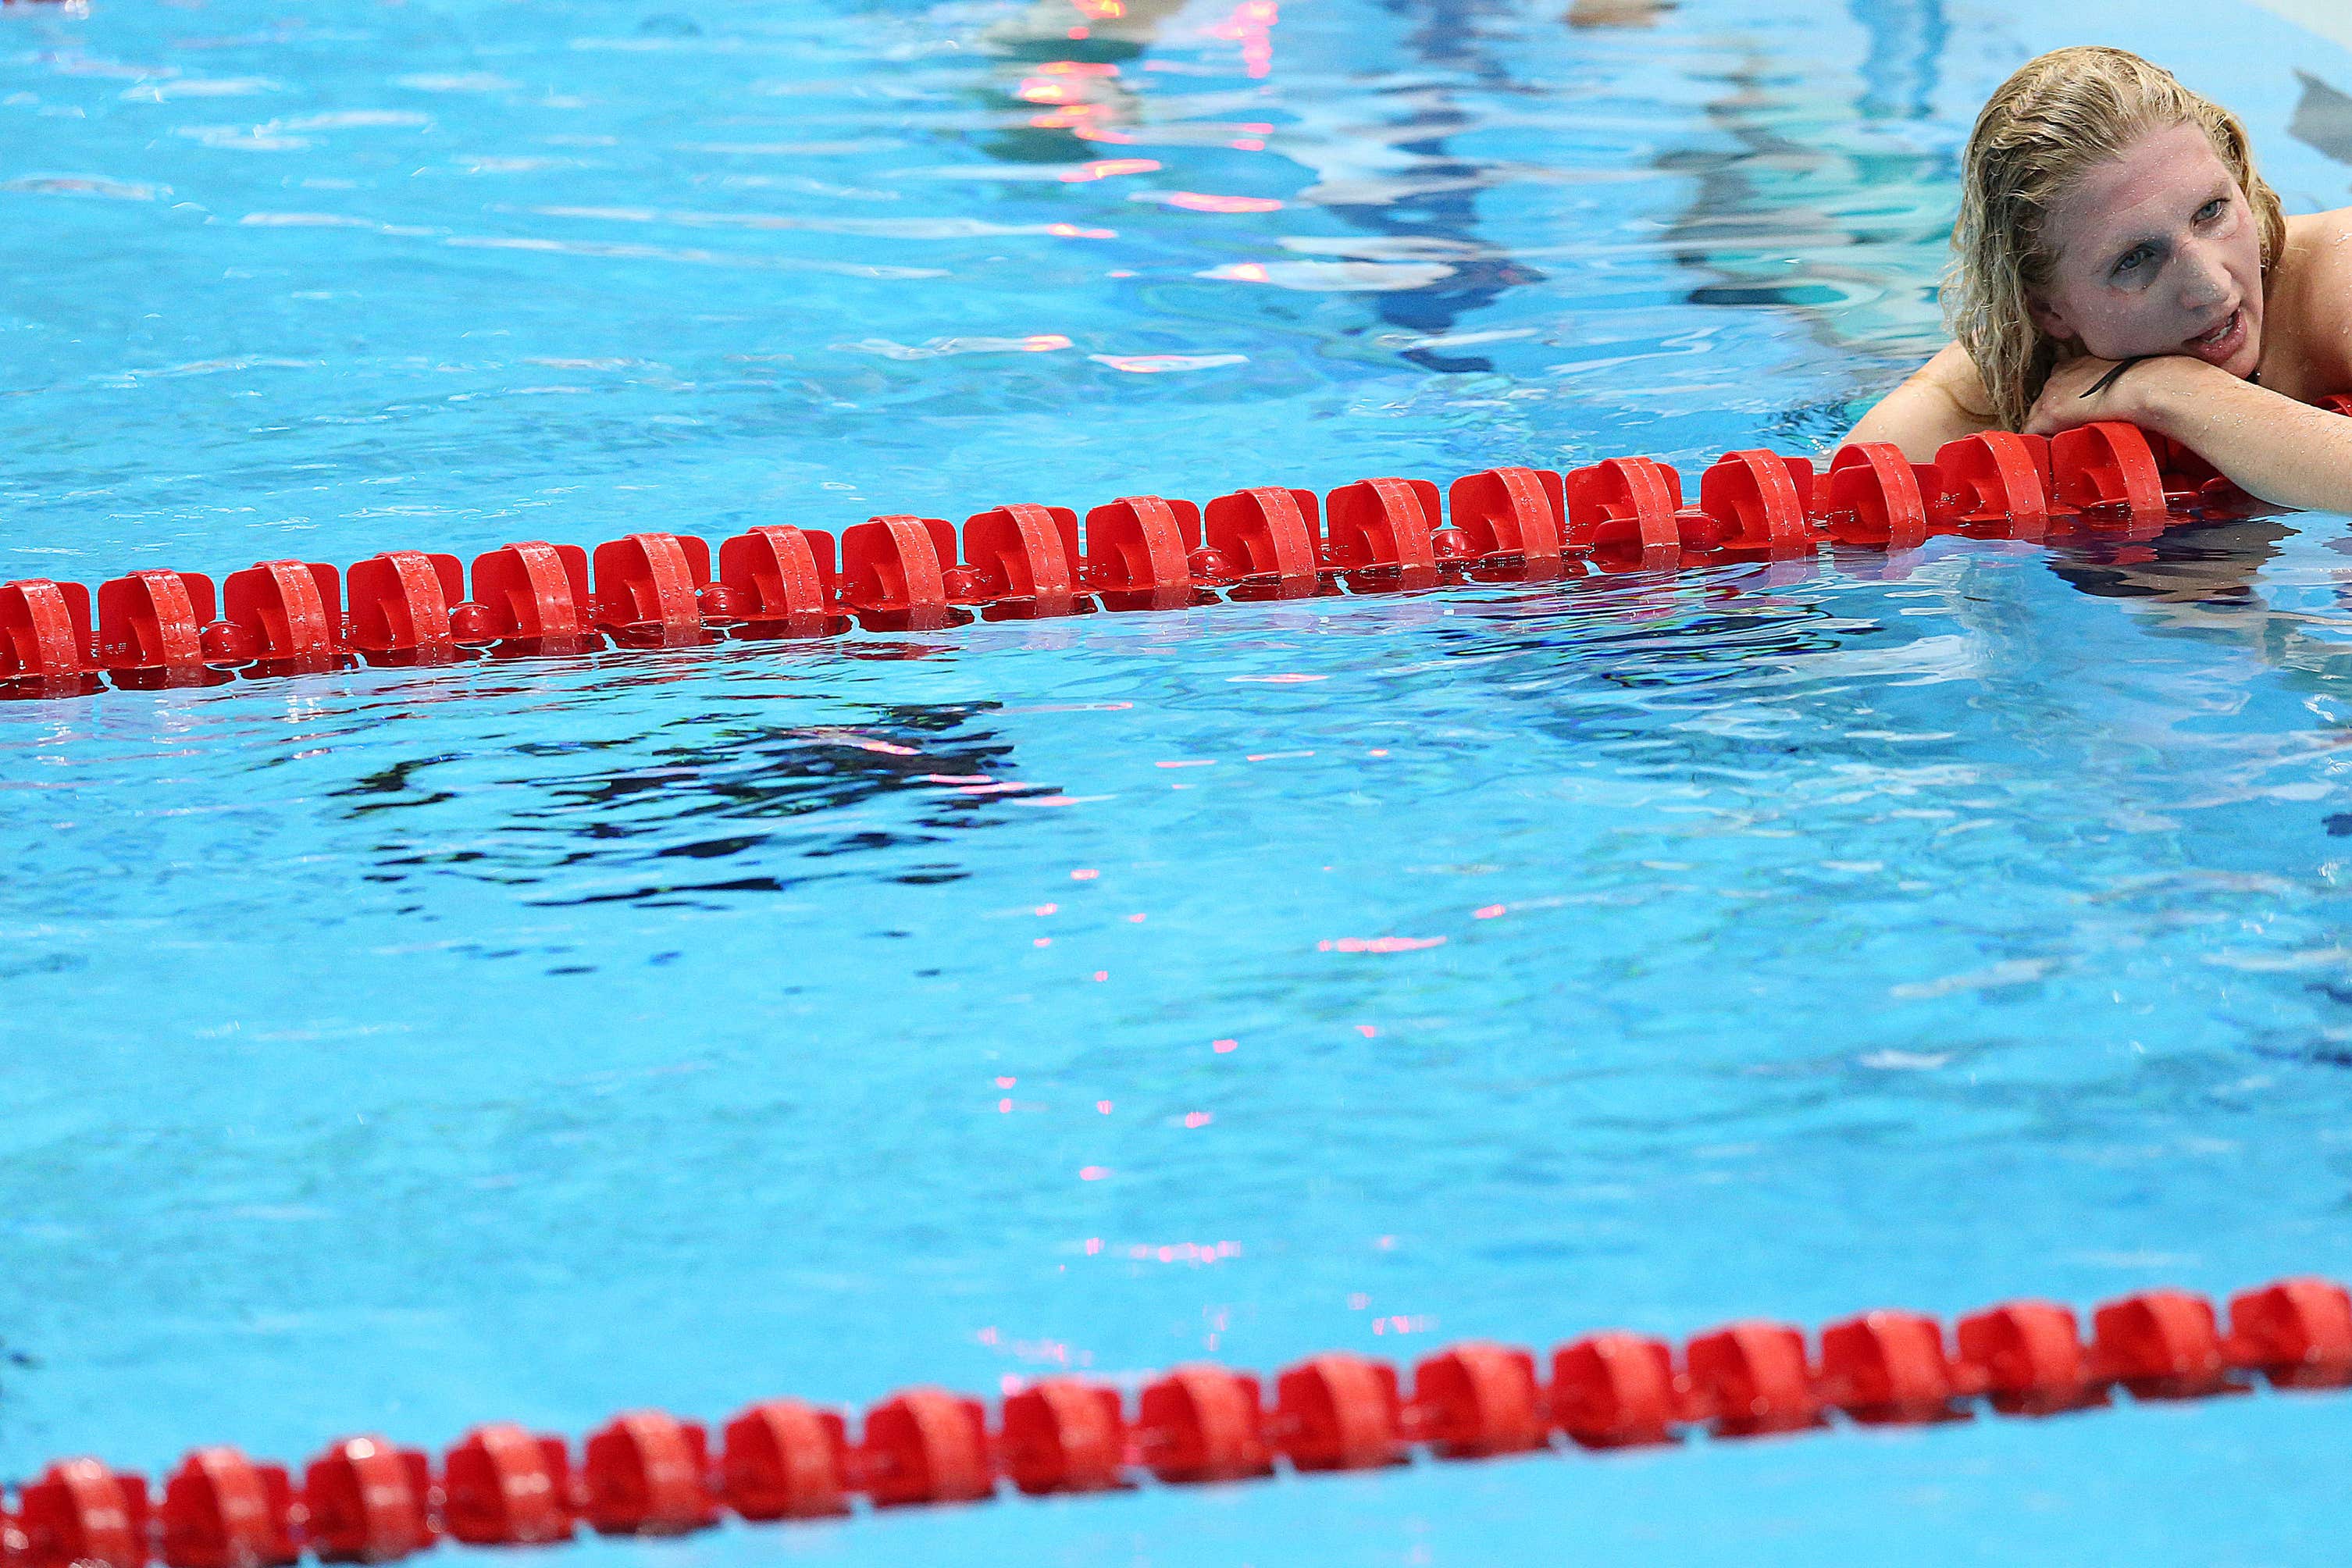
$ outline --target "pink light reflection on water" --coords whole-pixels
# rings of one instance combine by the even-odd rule
[[[1225,20],[1208,29],[1211,37],[1239,43],[1246,73],[1253,78],[1264,78],[1270,73],[1273,57],[1271,32],[1279,20],[1277,0],[1242,0]]]
[[[1275,198],[1220,195],[1185,191],[1138,193],[1129,200],[1147,201],[1183,210],[1213,214],[1256,214],[1281,210],[1286,204]]]
[[[1143,158],[1120,158],[1091,161],[1062,172],[1058,177],[1062,183],[1086,183],[1119,175],[1150,173],[1159,171],[1162,165],[1156,160]]]
[[[1244,1255],[1242,1246],[1238,1242],[1227,1240],[1213,1242],[1181,1242],[1169,1245],[1130,1244],[1124,1250],[1124,1257],[1134,1261],[1181,1262],[1197,1266],[1210,1265]],[[1089,1253],[1097,1250],[1096,1244],[1089,1242]]]

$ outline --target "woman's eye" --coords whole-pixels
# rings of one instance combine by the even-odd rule
[[[2226,205],[2226,198],[2217,196],[2210,201],[2197,212],[2196,220],[2200,223],[2210,222],[2221,216]]]
[[[2128,253],[2116,263],[2113,275],[2117,278],[2129,278],[2149,259],[2149,253],[2144,247]]]

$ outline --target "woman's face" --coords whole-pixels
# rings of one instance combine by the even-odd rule
[[[2058,250],[2047,293],[2033,302],[2035,322],[2048,334],[2104,360],[2178,353],[2205,360],[2243,379],[2259,365],[2263,308],[2259,226],[2246,198],[2200,126],[2183,124],[2146,135],[2084,177],[2053,205],[2048,232]]]

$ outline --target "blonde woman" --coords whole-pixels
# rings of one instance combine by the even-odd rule
[[[2180,440],[2251,493],[2279,505],[2352,513],[2352,419],[2310,405],[2318,397],[2352,391],[2352,209],[2288,218],[2255,167],[2243,127],[2231,112],[2184,88],[2168,72],[2121,49],[2075,47],[2033,59],[2000,89],[1979,114],[1965,153],[1962,204],[1944,297],[1956,340],[1875,406],[1849,438],[1893,442],[1923,463],[1946,441],[1993,428],[2047,435],[2094,420],[2126,420]]]

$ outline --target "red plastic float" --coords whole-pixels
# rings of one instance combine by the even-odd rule
[[[877,1507],[978,1500],[992,1494],[996,1479],[987,1436],[985,1412],[979,1400],[933,1388],[919,1388],[897,1394],[867,1413],[859,1458],[864,1491]]]
[[[2058,434],[2050,442],[2051,494],[2061,504],[2089,515],[2090,519],[2118,516],[2128,521],[2163,519],[2169,510],[2164,482],[2148,439],[2137,426],[2117,422],[2095,422]]]
[[[90,594],[85,585],[33,579],[0,585],[0,679],[69,680],[93,672],[96,667]]]
[[[1818,539],[1806,510],[1813,476],[1811,467],[1767,451],[1747,450],[1727,453],[1701,475],[1700,508],[1722,525],[1724,548],[1780,554],[1813,550]]]
[[[321,1563],[386,1563],[430,1547],[440,1534],[432,1521],[432,1478],[430,1459],[421,1451],[396,1448],[379,1437],[357,1437],[339,1442],[308,1466],[301,1495],[306,1545]]]
[[[1482,1458],[1542,1447],[1549,1437],[1534,1357],[1525,1349],[1475,1342],[1455,1345],[1421,1362],[1415,1370],[1407,1423],[1415,1439],[1430,1444],[1438,1457],[1449,1458]]]
[[[100,584],[97,596],[99,625],[98,662],[110,671],[186,671],[201,668],[205,660],[201,640],[203,627],[214,619],[215,598],[212,579],[201,574],[146,569]]]
[[[1183,1483],[1236,1480],[1272,1473],[1272,1453],[1265,1437],[1260,1382],[1253,1375],[1206,1363],[1179,1368],[1147,1385],[1140,1395],[1137,1443],[1146,1467],[1162,1482]]]
[[[287,560],[263,563],[229,574],[222,585],[223,618],[234,637],[215,638],[244,658],[314,669],[329,667],[341,652],[342,600],[340,573],[331,565]]]
[[[1118,1391],[1071,1378],[1050,1378],[1007,1396],[1002,1408],[1000,1448],[1003,1468],[1019,1490],[1030,1494],[1107,1489],[1124,1486],[1129,1435]]]
[[[1573,1441],[1590,1447],[1612,1447],[1669,1442],[1685,1418],[1685,1404],[1673,1364],[1673,1351],[1664,1342],[1614,1331],[1585,1337],[1555,1352],[1549,1412],[1552,1422]]]
[[[1301,1471],[1373,1468],[1403,1461],[1406,1456],[1398,1376],[1394,1367],[1347,1352],[1330,1352],[1282,1372],[1277,1381],[1277,1405],[1273,1429],[1277,1447]]]
[[[169,1568],[281,1568],[299,1560],[293,1529],[295,1500],[289,1477],[282,1466],[255,1463],[231,1447],[212,1447],[191,1452],[167,1482],[159,1513],[160,1554]]]
[[[2144,1291],[2098,1307],[2094,1315],[2093,1361],[2102,1381],[2120,1383],[2137,1397],[2161,1399],[2202,1397],[2231,1387],[2231,1367],[2223,1354],[2213,1306],[2203,1298],[2179,1289]]]
[[[1555,471],[1507,466],[1457,479],[1449,489],[1448,510],[1454,526],[1467,534],[1478,558],[1510,557],[1532,561],[1557,559],[1567,551],[1565,489],[1562,476]]]
[[[1331,565],[1341,571],[1356,573],[1397,570],[1410,582],[1434,582],[1437,566],[1432,538],[1441,524],[1442,511],[1438,488],[1430,481],[1376,477],[1332,489],[1327,499],[1326,546]]]
[[[722,542],[719,552],[719,581],[725,596],[705,595],[730,618],[763,625],[780,623],[815,629],[835,616],[838,591],[835,540],[830,532],[788,525],[768,525]]]
[[[1723,1436],[1748,1436],[1799,1430],[1821,1424],[1822,1403],[1808,1369],[1803,1336],[1799,1329],[1773,1322],[1739,1322],[1695,1337],[1685,1350],[1692,1408],[1711,1421],[1713,1431]]]
[[[464,599],[463,569],[455,555],[404,551],[383,552],[352,566],[345,579],[348,610],[347,646],[362,653],[384,656],[453,650],[458,639],[451,613]]]
[[[947,574],[957,557],[954,527],[944,520],[890,514],[852,526],[843,533],[840,587],[843,607],[856,613],[908,616],[924,630],[946,625],[950,606]]]
[[[1123,497],[1087,513],[1083,575],[1087,585],[1106,595],[1105,605],[1118,609],[1171,608],[1194,603],[1198,594],[1191,574],[1190,554],[1202,544],[1201,513],[1192,502],[1145,495]]]
[[[1581,551],[1639,557],[1644,568],[1670,566],[1683,546],[1680,480],[1675,471],[1646,458],[1614,458],[1568,473],[1563,479],[1569,546]]]
[[[590,617],[594,626],[626,637],[672,643],[701,640],[704,616],[701,591],[711,582],[710,552],[703,539],[664,532],[646,532],[597,545],[592,558],[593,589]]]
[[[475,596],[485,614],[478,633],[483,639],[567,642],[590,637],[590,591],[587,553],[578,546],[529,542],[511,544],[476,557],[471,574]]]
[[[966,521],[963,538],[965,561],[979,572],[981,591],[989,601],[1015,600],[1030,604],[1038,615],[1067,615],[1075,607],[1079,581],[1080,547],[1077,516],[1070,508],[1023,504],[1003,506],[972,516]]]
[[[471,1545],[529,1545],[572,1540],[575,1531],[572,1469],[566,1443],[559,1436],[535,1436],[511,1423],[478,1426],[445,1455],[442,1476],[442,1523],[451,1539]]]
[[[742,1518],[757,1521],[823,1517],[848,1511],[849,1479],[845,1425],[838,1413],[818,1410],[798,1400],[776,1399],[755,1404],[731,1419],[725,1430],[720,1490],[725,1504]]]
[[[150,1558],[150,1504],[144,1479],[114,1471],[97,1459],[85,1458],[52,1463],[39,1479],[21,1488],[16,1522],[23,1542],[16,1554],[25,1568],[69,1568],[75,1564],[97,1564],[103,1568],[144,1568]]]
[[[2074,1310],[2061,1304],[2039,1301],[2005,1303],[1960,1319],[1957,1328],[1956,1381],[1970,1392],[1985,1394],[1997,1412],[2017,1415],[2051,1414],[2102,1400],[2105,1394],[2094,1375]]]
[[[2237,1294],[2230,1303],[2231,1336],[2226,1351],[2231,1366],[2263,1373],[2276,1385],[2290,1387],[2334,1387],[2352,1385],[2352,1294],[2332,1281],[2297,1278]]]
[[[1863,1423],[1874,1425],[1919,1423],[1952,1418],[1963,1414],[1957,1406],[1958,1393],[1946,1352],[1941,1325],[1935,1319],[1914,1312],[1878,1310],[1833,1324],[1822,1331],[1818,1382],[1823,1402]]]
[[[1204,547],[1217,553],[1234,583],[1248,587],[1272,587],[1280,597],[1306,596],[1319,588],[1318,549],[1319,507],[1313,491],[1259,486],[1211,500],[1204,511]]]
[[[2004,538],[2039,539],[2052,521],[2048,488],[2048,443],[2039,438],[1997,431],[1982,433],[1947,444],[1938,450],[1932,470],[1937,479],[1929,500],[1930,521],[1937,526],[1969,532],[1996,531]]]
[[[1816,489],[1815,504],[1832,541],[1897,552],[1918,548],[1927,536],[1929,521],[1920,482],[1921,475],[1896,447],[1887,443],[1857,443],[1840,448]]]
[[[690,1532],[717,1523],[720,1512],[709,1485],[710,1468],[705,1427],[654,1410],[620,1415],[587,1439],[583,1466],[581,1515],[594,1530],[606,1534],[670,1535]]]

